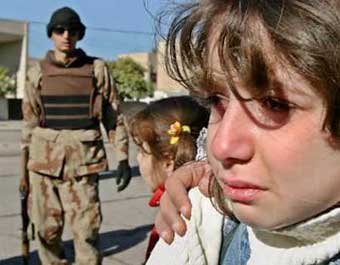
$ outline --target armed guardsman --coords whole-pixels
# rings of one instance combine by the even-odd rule
[[[100,129],[100,122],[104,125],[110,141],[114,143],[116,148],[116,157],[119,162],[117,171],[118,191],[124,189],[129,183],[131,176],[131,171],[128,162],[128,136],[124,126],[123,117],[119,112],[116,87],[105,63],[100,59],[87,56],[84,51],[76,48],[77,42],[83,38],[85,33],[85,27],[81,21],[79,15],[71,8],[65,7],[54,11],[47,27],[47,35],[54,43],[54,50],[48,51],[45,58],[28,72],[28,83],[22,105],[24,119],[22,135],[22,144],[25,169],[29,170],[30,204],[29,210],[31,220],[35,228],[35,237],[38,242],[39,257],[43,265],[68,263],[64,256],[61,239],[65,219],[70,225],[73,233],[77,264],[100,264],[101,260],[97,245],[99,228],[102,220],[98,190],[98,173],[107,170],[107,161]]]

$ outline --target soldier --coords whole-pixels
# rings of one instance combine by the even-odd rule
[[[116,157],[119,162],[117,173],[118,191],[123,190],[129,183],[131,176],[131,172],[128,162],[128,136],[124,126],[123,117],[119,112],[116,87],[105,63],[100,59],[87,56],[84,51],[76,48],[76,44],[84,37],[85,27],[81,21],[79,16],[72,8],[64,7],[53,12],[47,27],[47,35],[54,43],[54,50],[48,51],[45,58],[28,72],[28,83],[22,105],[24,120],[23,120],[22,143],[24,166],[29,172],[30,204],[29,210],[31,219],[35,229],[35,237],[38,243],[39,254],[42,264],[67,264],[63,251],[61,239],[65,219],[69,223],[73,233],[77,264],[101,264],[101,259],[97,248],[98,240],[98,233],[102,218],[98,190],[98,173],[107,169],[107,161],[100,129],[100,122],[104,125],[110,142],[114,143],[116,148]]]

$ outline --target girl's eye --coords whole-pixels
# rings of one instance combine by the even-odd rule
[[[290,103],[286,100],[279,98],[275,97],[271,97],[267,96],[269,97],[265,97],[262,99],[260,101],[262,107],[269,111],[276,112],[289,112],[292,107]]]
[[[142,156],[148,155],[147,154],[147,153],[145,149],[141,146],[137,146],[137,152]]]
[[[268,96],[261,99],[257,100],[255,106],[257,105],[259,107],[254,108],[251,113],[256,121],[266,126],[272,127],[276,127],[284,125],[288,120],[293,112],[293,111],[296,106],[292,103],[284,99],[273,96]]]
[[[141,154],[142,156],[143,153],[143,149],[139,146],[137,146],[137,152]]]
[[[210,122],[218,122],[222,119],[224,115],[227,110],[229,102],[229,98],[227,96],[220,94],[212,94],[203,100],[203,104],[209,109],[210,109]]]
[[[228,97],[221,95],[218,94],[210,96],[207,99],[207,104],[209,108],[210,108],[212,112],[216,112],[221,116],[223,116],[227,109],[229,101]]]

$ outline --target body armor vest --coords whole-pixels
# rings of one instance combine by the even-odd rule
[[[41,122],[41,127],[56,129],[95,129],[99,128],[99,120],[93,116],[92,108],[93,104],[94,84],[93,58],[85,56],[74,61],[69,67],[56,65],[49,56],[41,62],[42,75],[41,90],[41,97],[43,106],[44,118]]]

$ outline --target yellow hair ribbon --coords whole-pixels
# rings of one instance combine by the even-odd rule
[[[166,132],[171,136],[170,141],[170,145],[177,144],[177,143],[179,139],[179,134],[180,136],[181,132],[186,132],[190,133],[191,131],[190,127],[188,125],[184,125],[182,126],[180,122],[176,121],[174,123],[170,125],[170,129]]]
[[[191,133],[191,130],[189,126],[185,125],[182,126],[182,131],[185,132]]]

